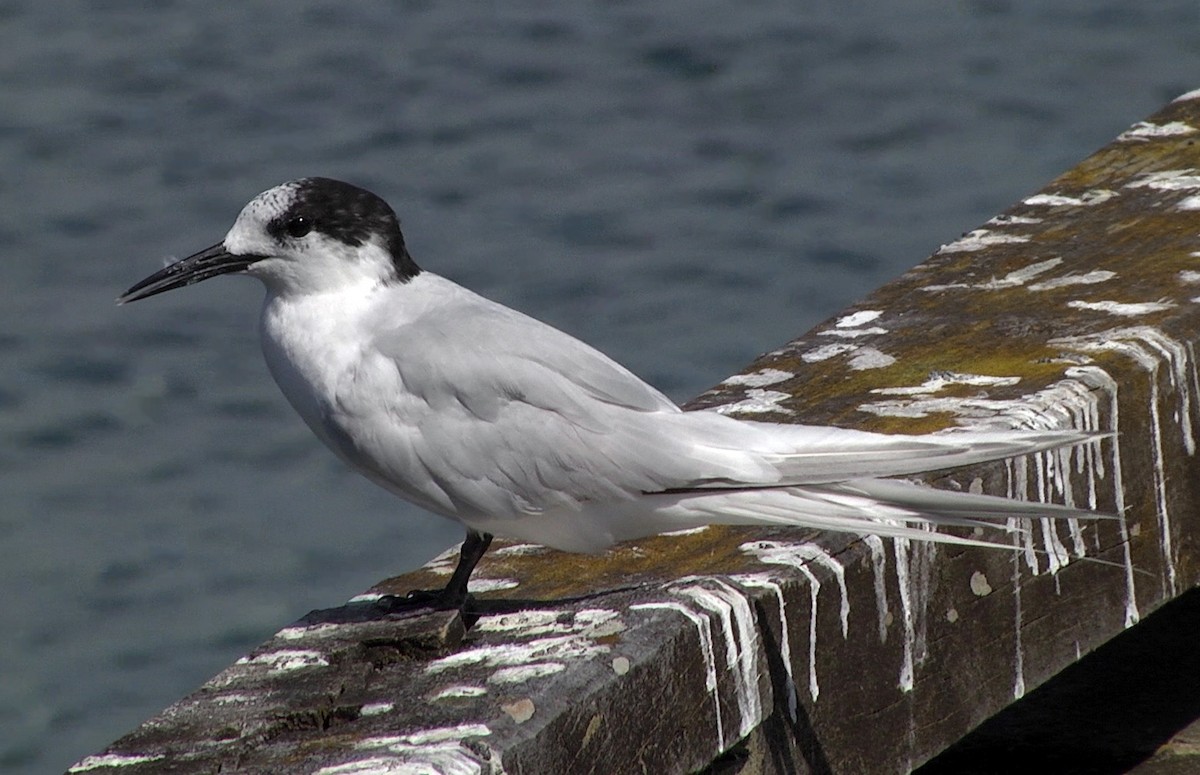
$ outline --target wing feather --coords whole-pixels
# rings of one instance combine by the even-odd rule
[[[600,352],[560,331],[448,283],[438,303],[381,332],[366,351],[355,377],[340,390],[329,420],[356,446],[348,456],[381,483],[436,511],[465,520],[507,519],[559,509],[578,510],[590,503],[631,500],[662,491],[829,484],[872,477],[910,474],[1032,452],[1086,440],[1095,436],[1074,431],[950,433],[921,436],[892,436],[838,428],[745,422],[711,412],[684,412],[658,391]]]

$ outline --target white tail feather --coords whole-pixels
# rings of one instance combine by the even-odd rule
[[[832,427],[741,422],[743,437],[737,440],[741,448],[773,468],[779,475],[779,484],[819,484],[857,479],[907,475],[986,462],[1099,440],[1112,434],[1067,430],[952,431],[918,436],[883,434]],[[737,487],[737,481],[715,480],[692,482],[693,487]],[[713,445],[713,449],[724,449],[722,445]],[[706,439],[697,445],[704,449]]]
[[[759,442],[741,451],[779,472],[775,481],[702,480],[685,487],[637,495],[628,498],[585,501],[576,507],[544,509],[509,519],[488,518],[469,523],[474,528],[575,552],[599,552],[618,542],[669,531],[708,525],[773,525],[874,535],[971,546],[1013,548],[1012,544],[939,532],[938,527],[970,527],[1010,534],[1014,529],[1001,520],[1043,518],[1100,518],[1109,516],[1061,505],[1012,500],[994,496],[946,491],[905,481],[873,478],[879,474],[906,474],[974,463],[1099,440],[1109,435],[1077,431],[1024,431],[952,432],[922,436],[892,436],[834,428],[737,423],[748,428],[737,442]],[[723,437],[707,449],[731,451],[730,437]]]

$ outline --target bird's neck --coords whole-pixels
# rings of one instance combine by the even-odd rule
[[[364,323],[375,303],[376,293],[369,287],[314,294],[276,294],[268,292],[261,312],[260,323],[261,344],[270,371],[284,393],[303,416],[307,413],[298,403],[297,390],[323,395],[358,358],[367,332]]]

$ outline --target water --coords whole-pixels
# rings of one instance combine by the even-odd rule
[[[261,292],[252,281],[225,278],[122,309],[111,300],[170,255],[182,255],[216,242],[251,195],[291,177],[318,173],[366,184],[396,205],[418,262],[593,342],[678,399],[686,399],[833,313],[1045,182],[1196,81],[1200,68],[1195,2],[931,2],[859,4],[558,2],[347,4],[328,2],[255,2],[225,5],[0,1],[0,621],[0,771],[51,772],[104,745],[312,607],[335,605],[385,576],[415,566],[459,537],[455,527],[416,512],[344,470],[304,429],[265,374],[253,329]]]

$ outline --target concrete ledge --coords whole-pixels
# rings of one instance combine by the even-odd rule
[[[1193,677],[1200,674],[1200,651],[1195,648],[1196,633],[1200,631],[1200,589],[1193,588],[1039,687],[988,721],[915,772],[919,775],[977,775],[1031,772],[1082,773],[1089,775],[1172,775],[1200,772],[1200,692]]]
[[[1200,99],[1186,94],[1056,180],[825,325],[767,355],[692,403],[755,418],[922,433],[951,425],[1117,429],[1119,436],[1098,446],[947,473],[936,485],[1124,512],[1123,521],[1034,526],[1012,553],[784,530],[710,529],[624,545],[600,558],[500,542],[477,572],[481,616],[389,617],[365,598],[310,615],[73,771],[192,772],[596,772],[909,772],[1032,689],[1198,582],[1196,527],[1200,480],[1194,473],[1200,382],[1194,350],[1200,301]],[[438,585],[453,565],[449,554],[415,572],[379,583],[371,595]]]

